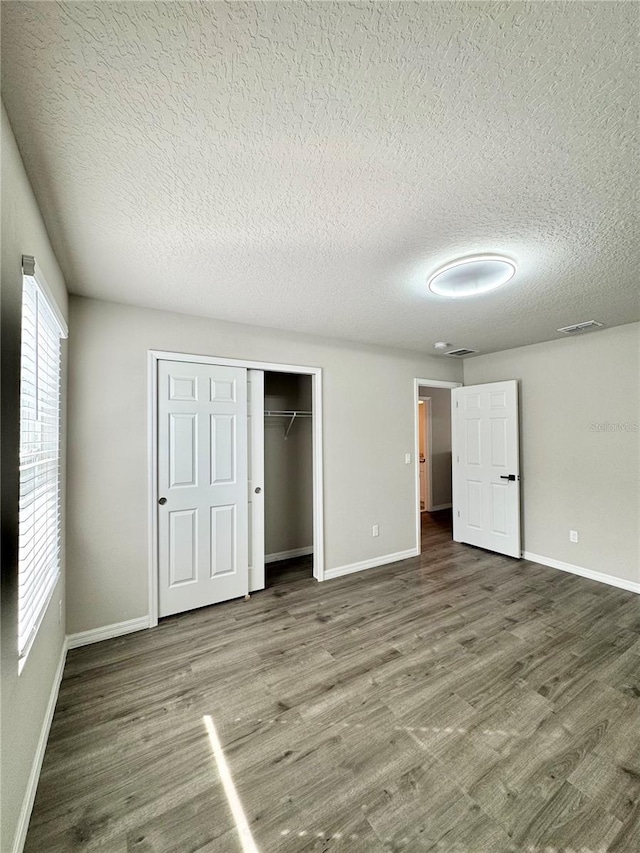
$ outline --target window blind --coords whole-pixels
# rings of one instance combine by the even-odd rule
[[[34,259],[24,257],[23,262],[23,289],[20,390],[20,456],[19,530],[18,553],[19,575],[18,651],[21,659],[25,658],[33,642],[60,572],[61,524],[60,487],[60,413],[61,337],[66,335],[66,329],[58,319],[59,313],[40,277],[36,275]]]

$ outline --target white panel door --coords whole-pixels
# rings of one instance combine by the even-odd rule
[[[159,616],[164,616],[247,595],[248,584],[247,370],[240,368],[161,360],[158,364],[158,498]]]
[[[518,391],[516,379],[480,385],[460,387],[452,390],[452,417],[454,444],[453,509],[453,539],[476,546],[515,557],[521,558],[520,523],[520,488],[518,406]]]
[[[249,474],[249,588],[251,592],[264,589],[265,585],[265,532],[264,509],[264,370],[248,369],[248,439],[249,455],[248,462]]]

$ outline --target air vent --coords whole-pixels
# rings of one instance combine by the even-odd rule
[[[444,354],[450,356],[457,357],[461,358],[479,352],[474,350],[463,348],[457,348],[459,349],[452,350]]]
[[[590,320],[584,322],[560,328],[557,331],[564,334],[570,335],[578,333],[603,326],[603,324],[594,320]]]

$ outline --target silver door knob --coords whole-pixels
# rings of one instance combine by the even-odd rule
[[[260,494],[262,490],[261,487],[257,487],[256,486],[255,491],[256,494]]]
[[[167,503],[167,499],[165,497],[161,497],[158,501],[159,505],[164,505]]]

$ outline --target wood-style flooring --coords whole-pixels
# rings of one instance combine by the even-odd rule
[[[237,831],[205,725],[206,714],[212,719],[255,844],[260,853],[436,851],[446,853],[638,853],[640,848],[640,600],[635,595],[529,562],[513,560],[452,542],[447,514],[424,518],[423,556],[320,584],[310,579],[309,558],[280,568],[268,589],[246,601],[234,601],[163,620],[157,628],[69,652],[26,845],[26,852],[95,851],[106,853],[245,853],[252,849]]]

